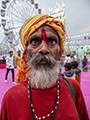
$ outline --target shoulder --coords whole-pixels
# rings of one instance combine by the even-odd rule
[[[76,95],[78,96],[82,95],[82,92],[80,86],[77,81],[70,78],[67,79],[72,83],[72,84],[74,87],[76,91]]]
[[[16,59],[18,56],[15,56]]]
[[[12,57],[13,58],[15,58],[14,54]]]
[[[9,89],[8,89],[3,98],[4,101],[8,100],[7,101],[11,98],[15,96],[16,96],[20,97],[17,95],[21,95],[20,94],[25,92],[27,88],[27,81],[25,81],[23,82],[18,84],[14,86]]]
[[[83,94],[81,89],[80,86],[77,81],[69,78],[68,79],[72,84],[74,86],[76,93],[75,91],[76,95],[76,105],[78,106],[79,103],[83,103],[84,101]]]
[[[8,55],[6,58],[6,62],[7,62],[11,59],[10,58]]]
[[[74,70],[76,74],[77,75],[82,71],[78,68],[77,70]]]
[[[10,58],[11,57],[7,56],[6,59]]]
[[[78,68],[77,71],[78,74],[82,71]]]
[[[70,78],[67,79],[72,83],[75,88],[77,87],[75,86],[80,87],[78,83],[76,83],[78,82]]]

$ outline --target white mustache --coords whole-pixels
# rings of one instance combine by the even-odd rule
[[[36,55],[32,57],[31,56],[30,63],[33,64],[38,64],[42,62],[43,61],[44,61],[48,64],[51,65],[55,65],[57,62],[51,55],[47,54],[43,54],[39,53],[41,54]]]

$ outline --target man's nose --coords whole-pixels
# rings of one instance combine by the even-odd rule
[[[42,42],[38,51],[38,53],[43,53],[44,54],[49,53],[49,49],[47,43],[46,45],[46,41],[42,41]]]

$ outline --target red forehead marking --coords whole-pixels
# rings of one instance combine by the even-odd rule
[[[41,37],[43,41],[44,39],[44,43],[46,38],[47,38],[46,34],[45,29],[42,29],[41,33]]]

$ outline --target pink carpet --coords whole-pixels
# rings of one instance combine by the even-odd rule
[[[88,72],[83,72],[82,70],[81,75],[81,90],[82,90],[85,101],[87,108],[89,116],[90,119],[90,71]],[[8,77],[8,81],[9,82],[5,83],[5,79],[6,69],[4,68],[2,69],[0,69],[0,107],[1,109],[1,105],[2,99],[6,91],[11,87],[15,85],[17,84],[13,84],[12,81],[11,71],[9,72]],[[16,71],[17,71],[15,68],[15,73],[16,75]],[[62,73],[64,70],[65,69],[62,69]]]

